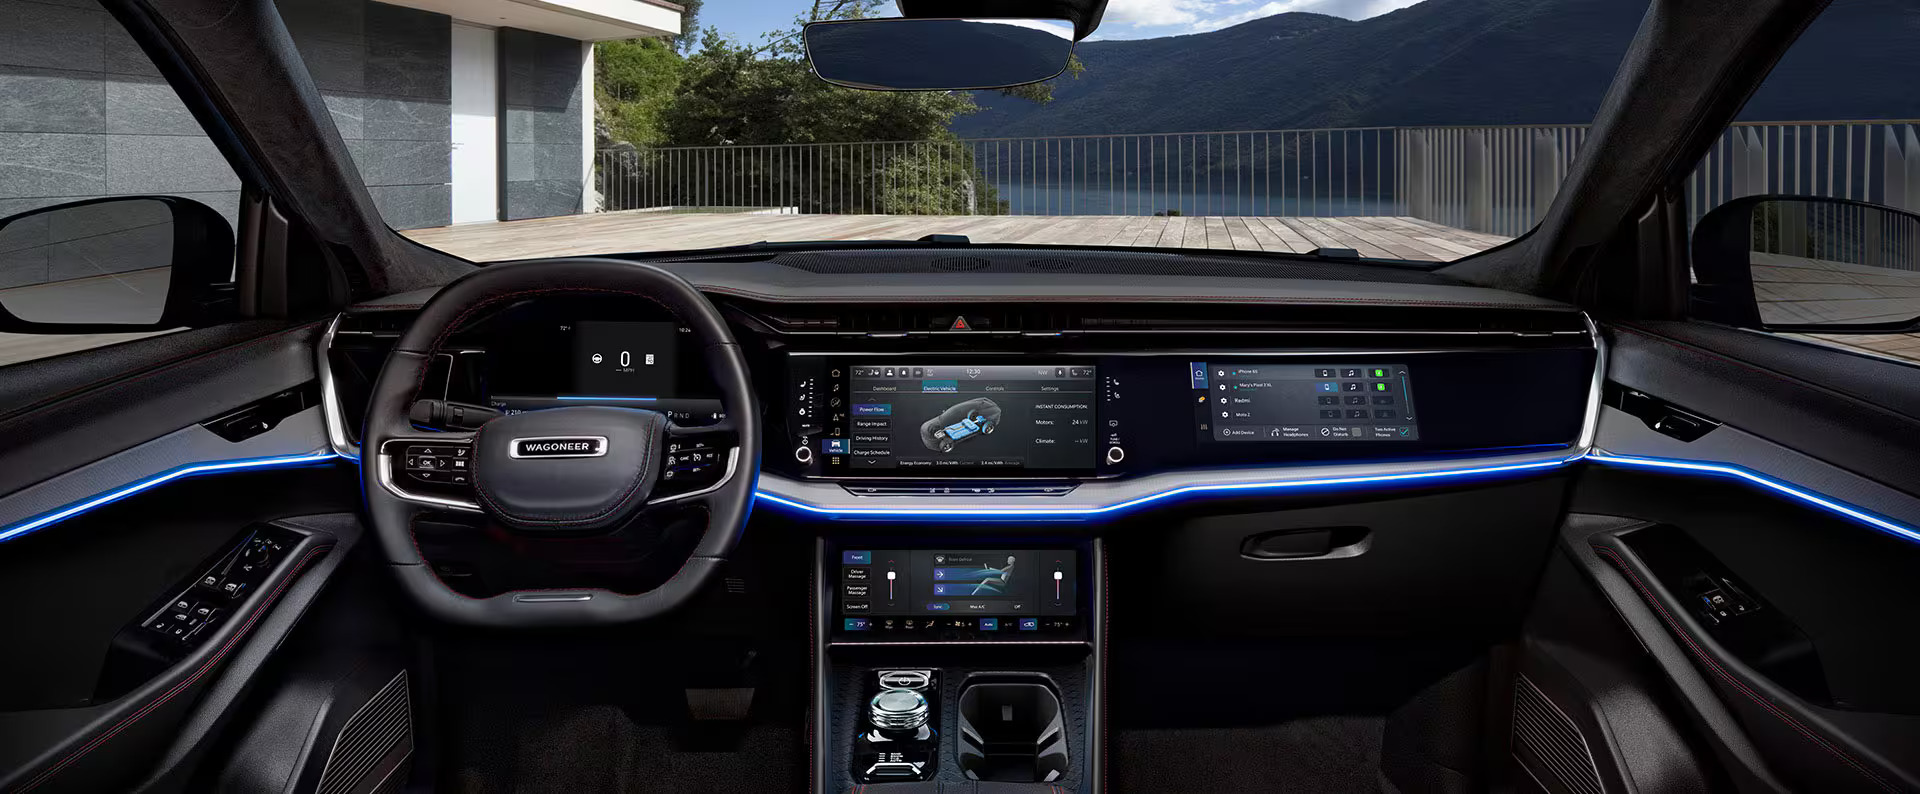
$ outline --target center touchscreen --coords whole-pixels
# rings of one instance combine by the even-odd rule
[[[850,367],[846,439],[826,439],[824,453],[844,456],[851,470],[925,471],[996,470],[1086,470],[1095,465],[1096,368],[1065,365],[984,365],[924,363],[863,364]]]
[[[1006,628],[1016,631],[1042,628],[1041,618],[1068,616],[1076,614],[1076,553],[1071,550],[843,550],[838,581],[840,611],[845,617],[877,619],[883,629],[890,624],[907,625],[907,619],[988,617],[1005,618]],[[862,619],[854,624],[861,631],[868,622]]]

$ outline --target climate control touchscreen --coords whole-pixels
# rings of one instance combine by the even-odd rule
[[[970,630],[1018,632],[1067,628],[1076,612],[1076,552],[1069,550],[842,550],[837,588],[841,615],[847,631],[880,631],[959,626]]]
[[[1419,440],[1408,367],[1404,364],[1292,364],[1218,360],[1190,362],[1189,367],[1200,439],[1208,441],[1266,441]]]
[[[977,365],[961,363],[904,363],[852,365],[848,385],[845,437],[823,438],[821,453],[844,461],[852,472],[882,470],[897,474],[990,470],[1089,470],[1095,465],[1096,368],[1085,365]]]

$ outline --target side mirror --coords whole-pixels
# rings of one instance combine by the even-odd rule
[[[835,85],[870,90],[910,91],[996,89],[1043,81],[1059,75],[1067,67],[1074,47],[1074,24],[1059,19],[927,19],[883,18],[808,23],[803,32],[809,61],[817,77]]]
[[[1838,198],[1769,195],[1739,198],[1714,209],[1697,223],[1691,243],[1696,281],[1692,293],[1693,316],[1745,328],[1826,333],[1898,333],[1920,329],[1920,215],[1877,204]]]
[[[93,199],[41,208],[0,220],[0,332],[24,334],[77,334],[135,332],[207,325],[225,319],[231,312],[234,235],[227,221],[216,211],[193,200],[167,196],[132,196]]]

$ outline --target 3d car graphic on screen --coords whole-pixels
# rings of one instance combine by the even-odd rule
[[[977,398],[956,404],[924,423],[921,428],[922,441],[930,449],[941,452],[950,452],[962,441],[976,436],[992,434],[1000,423],[1003,411],[996,403],[986,398]]]

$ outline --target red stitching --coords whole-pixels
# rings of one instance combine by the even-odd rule
[[[1595,545],[1595,551],[1611,560],[1613,564],[1626,574],[1643,596],[1660,614],[1669,627],[1686,643],[1695,656],[1722,679],[1767,711],[1780,719],[1816,745],[1826,750],[1888,792],[1897,790],[1842,749],[1830,744],[1773,704],[1749,689],[1739,680],[1725,670],[1698,645],[1683,627],[1645,585],[1637,575],[1612,548]]]
[[[188,688],[213,667],[246,635],[269,606],[276,602],[282,591],[296,579],[300,572],[311,559],[330,550],[332,545],[324,545],[309,551],[290,571],[273,592],[254,609],[245,624],[223,645],[221,649],[189,677],[173,687],[163,695],[122,720],[116,725],[41,773],[20,790],[24,792],[41,785],[81,757]]]

